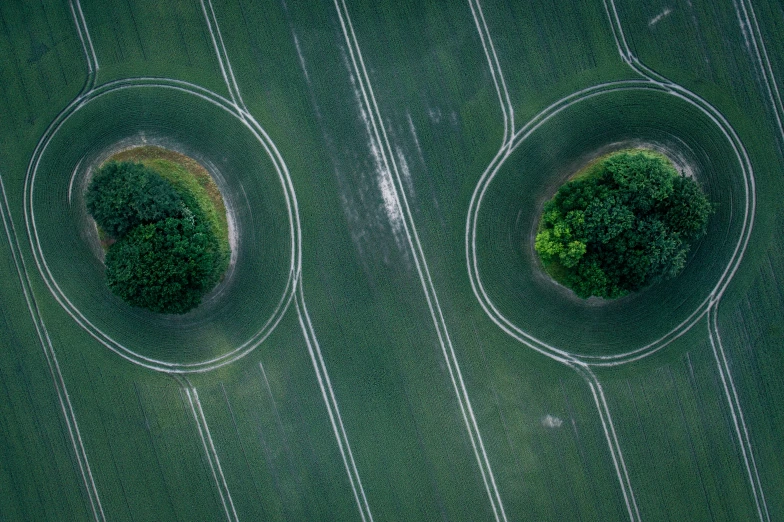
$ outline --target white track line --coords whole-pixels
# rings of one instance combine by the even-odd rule
[[[743,13],[738,8],[738,4],[733,0],[733,3],[742,29],[745,17],[745,25],[749,27],[756,56],[764,82],[766,88],[782,139],[784,139],[784,106],[774,73],[773,72],[763,38],[751,0],[739,0]],[[781,143],[784,147],[784,141]],[[751,22],[753,19],[753,26]]]
[[[511,138],[515,128],[514,121],[514,109],[510,99],[500,63],[498,59],[491,35],[487,26],[479,0],[469,0],[469,6],[471,10],[490,69],[491,74],[497,93],[501,107],[504,125],[504,132],[502,140],[502,148],[511,142]]]
[[[709,336],[733,420],[759,517],[762,522],[769,522],[770,518],[765,497],[753,453],[753,448],[745,422],[737,392],[721,342],[718,329],[718,305],[730,280],[734,275],[746,250],[754,220],[755,208],[755,193],[754,178],[747,152],[738,138],[734,135],[746,161],[750,174],[752,199],[749,203],[748,190],[744,219],[744,228],[748,221],[747,234],[742,233],[733,255],[737,260],[730,273],[726,269],[722,277],[726,276],[726,283],[719,290],[712,293],[713,300],[708,313]],[[764,81],[780,131],[784,138],[784,130],[776,101],[772,92],[757,42],[758,37],[751,25],[745,6],[742,4],[747,26],[751,29],[754,46]],[[630,66],[640,74],[657,83],[664,84],[685,94],[690,92],[650,70],[629,52]],[[623,34],[620,20],[613,0],[608,0],[612,6],[615,17],[614,23],[617,24],[624,46],[628,49]],[[722,123],[734,132],[730,124],[722,117]],[[743,23],[736,3],[736,12],[742,27]],[[755,28],[758,33],[759,29],[755,19]],[[771,78],[775,87],[775,78]],[[662,80],[656,80],[653,75]]]
[[[112,349],[118,351],[96,335],[96,331],[108,338],[101,330],[91,331],[72,310],[81,315],[65,297],[56,285],[42,254],[34,218],[33,199],[33,181],[41,158],[50,140],[64,123],[73,114],[86,102],[116,89],[133,87],[134,79],[95,89],[95,73],[99,67],[97,59],[82,10],[77,0],[78,17],[72,1],[70,7],[88,66],[88,79],[81,94],[69,104],[47,128],[37,144],[25,178],[25,192],[29,197],[25,198],[25,220],[30,239],[36,264],[48,288],[67,313],[95,338]],[[94,515],[95,520],[104,521],[105,517],[70,401],[54,350],[34,301],[31,290],[26,287],[30,285],[23,258],[19,255],[22,265],[14,258],[25,295],[40,340],[44,349],[56,387],[63,412]],[[185,82],[169,81],[171,85],[165,85],[167,80],[159,80],[161,87],[175,88],[198,96],[220,107],[241,119],[262,145],[273,160],[287,195],[292,187],[290,181],[285,180],[277,160],[283,161],[279,153],[263,129],[255,129],[247,123],[235,104],[233,110],[227,106],[229,102],[198,86]],[[217,455],[195,388],[193,394],[187,393],[192,406],[194,397],[215,458],[232,512],[236,521],[236,513]],[[206,371],[233,361],[247,353],[266,338],[265,330],[270,326],[269,321],[256,336],[264,336],[252,346],[237,354],[241,347],[233,352],[225,359],[209,368],[201,368],[195,371]],[[297,220],[297,238],[295,238],[293,220],[290,219],[292,240],[292,260],[289,286],[293,286],[295,274],[294,261],[300,259],[296,254],[297,248],[301,246],[299,235],[299,224]],[[293,298],[293,291],[287,300],[284,295],[270,322],[277,316],[269,331],[275,327]],[[194,407],[194,414],[204,443],[204,438],[198,416]],[[124,353],[118,352],[123,357],[138,364],[140,362]],[[287,197],[286,202],[290,218],[292,213],[292,205]],[[4,220],[5,229],[11,242],[9,224]],[[161,372],[162,368],[145,364],[141,365]],[[69,199],[71,195],[73,176],[69,185]],[[155,86],[154,81],[148,80],[147,86]],[[167,369],[163,371],[176,372],[181,369]],[[222,499],[226,508],[224,496],[219,484]],[[283,163],[286,177],[288,173]],[[5,192],[2,186],[6,206]],[[71,308],[64,303],[63,298]],[[87,51],[88,44],[91,52]]]
[[[79,0],[70,0],[69,5],[78,37],[81,43],[83,52],[87,66],[87,76],[82,89],[76,100],[83,98],[89,92],[94,88],[96,80],[96,76],[99,66],[97,58],[82,9]]]
[[[102,521],[106,519],[75,415],[55,351],[34,296],[28,272],[12,220],[3,182],[0,175],[0,189],[2,189],[4,207],[7,218],[3,220],[7,236],[28,308],[32,318],[40,342],[46,357],[72,444],[95,520]],[[70,1],[69,5],[88,68],[87,80],[80,96],[94,85],[95,75],[99,66],[87,25],[79,0],[75,0],[77,9],[74,8],[74,1]]]
[[[582,365],[569,365],[582,376],[588,385],[593,396],[611,454],[617,477],[619,481],[629,517],[633,522],[642,520],[641,518],[634,493],[613,421],[610,412],[601,384],[589,367]]]
[[[235,104],[197,85],[182,81],[159,78],[132,78],[104,84],[75,99],[46,130],[35,150],[25,181],[25,218],[36,263],[44,281],[58,302],[70,316],[92,336],[102,344],[122,357],[143,367],[169,373],[186,373],[205,372],[228,364],[244,356],[265,340],[281,319],[293,298],[293,290],[301,261],[301,235],[293,189],[285,164],[275,146],[255,120],[248,121],[247,115],[239,114]],[[89,321],[71,302],[64,294],[55,280],[44,258],[35,222],[35,212],[33,207],[34,183],[39,163],[51,139],[67,120],[86,103],[120,89],[141,87],[167,88],[196,96],[224,110],[239,119],[259,142],[272,159],[285,193],[292,237],[292,255],[289,277],[284,294],[267,323],[250,339],[230,352],[209,360],[196,363],[174,363],[145,357],[116,342]]]
[[[340,414],[337,402],[305,302],[301,278],[301,258],[299,256],[294,283],[295,305],[300,323],[328,412],[333,429],[346,469],[352,490],[363,522],[373,522],[373,517],[369,504]],[[221,35],[219,25],[212,6],[211,0],[207,0],[212,16],[211,24],[204,7],[204,0],[201,0],[218,59],[221,64],[223,75],[241,118],[265,136],[274,149],[276,155],[285,168],[281,155],[261,126],[249,112],[241,96]],[[298,215],[292,180],[286,168],[285,174],[295,208],[294,213]],[[296,222],[298,228],[296,236],[301,243],[301,232],[298,218]],[[301,244],[297,252],[301,255]],[[216,42],[220,40],[220,49]],[[328,388],[329,394],[325,393]]]
[[[81,5],[79,0],[73,0],[71,7],[73,11],[73,3],[74,1],[78,10],[82,25],[82,29],[84,33],[84,38],[87,42],[90,48],[92,58],[93,68],[93,72],[97,72],[100,68],[92,41],[90,36],[88,27],[82,10]]]
[[[580,357],[546,344],[522,331],[500,314],[488,297],[481,283],[476,255],[476,222],[482,197],[489,183],[482,184],[489,174],[491,180],[503,162],[515,148],[537,128],[556,113],[591,96],[601,94],[602,86],[596,86],[571,95],[549,107],[514,134],[506,148],[502,146],[483,175],[472,198],[466,232],[466,249],[471,285],[484,310],[499,327],[522,343],[554,359],[578,369],[588,383],[595,398],[631,521],[640,517],[613,424],[600,384],[586,365],[609,366],[623,364],[646,357],[681,336],[709,311],[711,299],[719,299],[734,275],[745,252],[754,218],[755,200],[755,186],[753,172],[747,152],[731,125],[715,107],[682,87],[678,86],[647,68],[634,56],[625,40],[625,35],[614,3],[610,0],[610,7],[605,0],[605,8],[610,19],[613,37],[623,60],[634,70],[659,89],[669,93],[697,107],[717,125],[731,144],[744,170],[744,180],[746,191],[743,228],[730,261],[716,286],[700,307],[676,328],[661,338],[638,350],[614,356]],[[479,23],[475,15],[475,21],[480,32]],[[755,495],[758,488],[753,484]]]
[[[92,74],[94,70],[93,65],[91,58],[90,52],[88,51],[87,44],[83,31],[81,23],[83,19],[83,17],[81,21],[77,14],[72,0],[69,5],[74,21],[75,26],[77,30],[77,34],[81,42],[84,54],[85,55],[88,68],[88,74]]]
[[[328,413],[330,420],[346,470],[349,476],[350,484],[362,518],[363,522],[373,521],[373,517],[349,443],[342,420],[337,402],[314,330],[305,304],[303,288],[300,282],[295,303],[300,324],[303,331],[310,356]]]
[[[301,229],[299,224],[297,204],[287,167],[275,145],[260,125],[237,105],[197,85],[187,82],[162,78],[133,78],[111,82],[94,89],[94,74],[89,74],[85,90],[65,108],[47,128],[36,146],[25,180],[26,203],[25,208],[25,218],[36,263],[44,281],[59,303],[72,318],[97,340],[126,359],[149,369],[171,373],[205,372],[233,362],[251,351],[263,341],[279,322],[293,298],[293,289],[301,261]],[[231,352],[207,361],[186,364],[161,361],[145,357],[117,343],[87,320],[62,292],[53,277],[43,256],[34,218],[33,197],[33,183],[40,160],[53,136],[74,113],[88,102],[116,90],[133,87],[157,87],[174,89],[194,95],[217,106],[238,118],[256,138],[271,158],[284,190],[290,225],[292,257],[289,278],[284,294],[268,322],[253,337]],[[72,7],[72,12],[79,34],[88,34],[86,27],[80,25],[84,20],[77,17]],[[93,57],[84,48],[89,70],[93,72],[97,64],[90,66]],[[230,88],[228,77],[224,76]]]
[[[737,390],[732,379],[729,366],[724,352],[718,328],[718,300],[713,307],[713,319],[709,319],[709,330],[712,326],[711,341],[721,374],[727,374],[726,382],[723,375],[722,379],[736,426],[736,431],[744,453],[744,460],[749,461],[754,472],[753,477],[749,468],[749,479],[755,492],[755,500],[761,520],[770,520],[767,504],[754,457],[750,439],[738,397]],[[784,106],[774,73],[771,66],[764,40],[751,0],[740,0],[744,18],[752,36],[752,40],[759,65],[781,137],[784,145]],[[744,23],[736,3],[734,3],[741,27]],[[731,397],[727,386],[727,382],[732,390]],[[737,407],[737,415],[734,411]],[[721,358],[717,357],[720,352]]]
[[[70,205],[72,202],[72,196],[73,188],[75,180],[83,159],[80,159],[75,167],[73,171],[69,182],[68,193],[68,201]]]
[[[202,9],[218,60],[220,68],[231,98],[234,105],[238,110],[242,109],[247,110],[241,98],[236,80],[233,74],[214,10],[211,1],[207,0],[209,7],[209,15],[204,0],[200,0]],[[213,23],[215,27],[213,30]]]
[[[719,111],[707,102],[680,86],[652,78],[650,73],[635,57],[624,55],[623,43],[616,40],[621,56],[635,71],[644,76],[646,80],[625,80],[596,85],[576,92],[556,102],[541,112],[515,133],[514,140],[507,149],[501,149],[481,177],[472,197],[466,229],[466,249],[469,272],[472,288],[488,314],[517,332],[518,336],[526,339],[525,344],[562,362],[578,359],[595,366],[615,366],[643,358],[662,348],[685,333],[706,313],[711,299],[721,295],[736,272],[747,247],[753,222],[756,202],[754,174],[748,154],[734,129]],[[647,89],[659,91],[678,97],[702,111],[721,131],[730,143],[743,170],[746,195],[743,226],[732,257],[712,292],[695,311],[673,330],[643,347],[626,353],[607,356],[585,356],[558,349],[531,336],[506,319],[494,306],[485,292],[479,275],[476,248],[476,223],[480,205],[485,192],[505,159],[534,131],[557,113],[588,98],[616,90],[625,89]],[[609,7],[607,7],[608,16],[612,17]]]
[[[744,462],[759,518],[763,522],[770,522],[770,517],[764,493],[755,460],[750,436],[744,418],[737,390],[733,381],[730,367],[723,348],[718,326],[718,300],[711,306],[711,312],[708,316],[708,325],[710,341],[729,407]]]
[[[488,297],[479,278],[476,250],[476,221],[482,196],[501,164],[516,147],[541,125],[557,113],[580,101],[615,90],[638,89],[663,90],[696,106],[712,117],[714,122],[723,130],[730,143],[735,147],[735,142],[719,120],[706,109],[681,93],[674,92],[670,87],[648,80],[644,81],[625,81],[599,85],[578,92],[552,105],[516,133],[514,142],[505,150],[499,151],[477,187],[472,201],[466,237],[467,256],[472,287],[484,310],[493,321],[507,333],[524,344],[560,362],[573,366],[586,364],[579,357],[539,341],[518,328],[499,313]],[[625,468],[609,410],[597,400],[602,422],[606,422],[611,429],[605,434],[616,464],[616,469],[632,521],[639,516],[633,492]],[[647,352],[638,350],[622,356],[631,358],[609,362],[593,362],[598,366],[612,366],[629,362],[649,355],[681,335],[707,312],[695,313],[683,323],[687,327],[676,334],[663,336],[658,347],[655,342],[645,348]],[[747,244],[751,225],[749,221],[736,247],[733,258],[735,265],[731,262],[712,295],[717,295],[723,292],[729,280],[734,273]],[[753,199],[750,205],[747,197],[744,220],[753,220]],[[739,160],[751,172],[745,149],[741,152],[736,148]],[[586,377],[592,389],[595,385]]]
[[[206,419],[196,389],[189,385],[185,390],[194,419],[218,490],[227,518],[230,522],[239,520],[220,462],[220,460],[212,439]]]
[[[745,196],[743,223],[739,238],[729,261],[713,290],[700,307],[678,326],[660,338],[643,347],[626,353],[609,356],[587,356],[582,358],[598,366],[614,366],[638,360],[659,350],[688,331],[707,311],[709,301],[723,295],[729,283],[737,271],[747,248],[755,218],[756,200],[755,191],[756,183],[749,155],[733,127],[716,108],[677,84],[659,82],[649,78],[650,82],[667,91],[671,95],[681,99],[697,107],[719,128],[730,143],[744,172]],[[639,61],[634,57],[633,63],[640,66]],[[644,67],[645,72],[650,71]]]
[[[561,362],[583,360],[593,365],[613,366],[641,358],[661,348],[684,333],[705,313],[710,299],[706,298],[699,309],[690,316],[677,328],[677,333],[670,332],[646,346],[628,353],[611,356],[583,356],[559,349],[541,341],[523,331],[503,316],[488,297],[479,274],[476,240],[477,221],[482,199],[489,185],[505,159],[530,135],[553,116],[566,109],[589,98],[616,91],[629,90],[651,90],[660,91],[664,89],[648,81],[636,80],[627,80],[601,84],[576,92],[553,104],[538,115],[516,133],[514,142],[506,149],[500,150],[483,175],[475,190],[469,210],[469,217],[466,228],[466,254],[472,288],[487,314],[503,329],[509,333],[510,328],[517,333],[513,336],[528,346]],[[682,97],[676,93],[668,91],[667,93]]]
[[[732,257],[739,256],[723,286],[712,294],[713,300],[708,312],[708,323],[710,340],[734,423],[744,462],[760,520],[764,522],[770,520],[768,509],[753,453],[753,449],[743,415],[737,392],[721,342],[718,330],[718,304],[728,284],[738,267],[746,249],[754,219],[755,197],[754,178],[747,152],[738,138],[734,136],[742,151],[750,173],[752,201],[749,206],[748,189],[744,220],[744,228],[748,221],[748,234],[742,234]],[[640,74],[657,83],[665,83],[672,88],[680,87],[650,70],[628,51],[618,14],[613,0],[609,0],[614,14],[614,25],[618,26],[620,35],[629,57],[629,65]],[[757,44],[757,37],[752,29],[752,37],[758,60],[772,104],[779,128],[784,136],[781,119],[762,61]],[[736,11],[742,28],[743,23],[736,3]],[[722,118],[722,122],[735,133],[730,124]],[[744,6],[747,25],[752,28]],[[689,92],[685,89],[679,88],[684,93]],[[723,277],[728,274],[726,269]],[[727,135],[726,130],[720,125]]]
[[[471,285],[474,292],[483,309],[493,322],[509,335],[522,343],[547,356],[572,368],[582,376],[591,390],[603,428],[619,483],[630,519],[634,522],[640,519],[638,507],[609,409],[600,383],[588,366],[575,358],[569,353],[550,347],[545,348],[540,346],[540,342],[519,329],[500,314],[487,296],[479,278],[476,254],[476,219],[473,220],[473,228],[471,217],[478,214],[478,206],[482,196],[476,197],[483,181],[479,182],[472,198],[471,208],[475,207],[475,212],[469,211],[466,235],[466,252]],[[523,127],[520,131],[528,130],[525,134],[516,133],[519,143],[551,117],[565,108],[584,99],[582,94],[545,117],[540,116],[550,109],[556,107],[563,102],[557,102]],[[483,175],[482,180],[486,178],[496,164],[495,171],[517,146],[511,141],[509,146],[502,146]],[[473,233],[473,254],[468,240]],[[482,298],[477,288],[480,288],[486,299]],[[481,192],[482,195],[487,187],[486,184]],[[589,92],[586,96],[596,95]],[[470,265],[473,258],[474,268]],[[599,86],[600,93],[604,86]]]
[[[36,302],[16,231],[13,223],[2,177],[0,175],[0,192],[2,192],[2,201],[0,201],[0,213],[11,251],[12,257],[23,292],[28,310],[31,316],[40,343],[44,352],[66,425],[95,521],[105,521],[106,519],[73,408],[52,342],[44,323]]]
[[[396,203],[404,217],[403,221],[404,231],[414,258],[415,264],[438,336],[458,401],[496,520],[506,520],[506,514],[470,401],[432,280],[405,193],[404,185],[389,142],[362,55],[345,1],[334,1],[342,29],[348,47],[351,60],[361,91],[366,111],[371,121],[377,147],[381,154],[387,172],[394,173],[393,189]]]

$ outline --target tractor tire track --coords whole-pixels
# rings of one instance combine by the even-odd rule
[[[28,310],[35,328],[38,340],[43,350],[53,382],[70,440],[79,469],[93,516],[96,521],[103,522],[106,518],[75,414],[51,339],[45,325],[39,308],[33,293],[32,286],[11,215],[4,184],[0,175],[0,190],[2,197],[0,204],[0,213],[11,253]]]
[[[353,71],[359,85],[363,104],[361,108],[370,120],[375,148],[380,154],[384,169],[388,174],[394,174],[392,188],[395,203],[402,218],[403,230],[414,259],[415,265],[439,340],[453,386],[496,521],[507,520],[503,504],[467,391],[433,282],[405,193],[405,186],[395,159],[395,155],[388,139],[381,115],[348,10],[344,0],[335,0],[334,4],[339,16],[340,23],[348,48]]]
[[[211,0],[206,0],[210,11],[209,16],[206,10],[204,0],[201,1],[202,6],[221,70],[238,114],[243,121],[266,139],[262,142],[270,155],[274,152],[283,167],[283,174],[290,193],[291,205],[288,212],[297,218],[291,220],[292,224],[296,221],[296,236],[292,229],[292,238],[297,237],[297,252],[292,251],[292,287],[296,310],[299,321],[328,413],[354,496],[363,522],[373,522],[372,513],[359,473],[342,420],[335,395],[312,323],[305,302],[301,276],[301,231],[297,203],[291,177],[280,153],[261,126],[248,110],[243,100],[225,48]],[[296,273],[293,264],[296,257]]]

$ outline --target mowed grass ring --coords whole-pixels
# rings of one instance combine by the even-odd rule
[[[742,165],[729,140],[711,118],[693,104],[661,91],[643,88],[610,90],[582,100],[553,115],[522,142],[500,166],[486,188],[476,218],[476,272],[489,302],[513,327],[558,351],[595,362],[606,356],[614,356],[660,344],[703,314],[719,284],[724,284],[728,267],[737,261],[737,250],[750,216],[745,215],[749,193]],[[684,271],[677,277],[618,300],[581,299],[546,275],[534,250],[534,237],[544,204],[570,176],[599,154],[634,146],[653,147],[665,153],[697,180],[717,209],[711,217],[706,236],[693,245]]]
[[[292,298],[298,259],[298,233],[296,207],[278,158],[260,139],[259,132],[237,115],[227,101],[194,86],[164,85],[153,80],[99,88],[73,110],[48,139],[38,162],[28,175],[28,226],[33,237],[42,275],[59,302],[74,319],[107,347],[143,366],[162,371],[204,371],[231,361],[256,347],[275,326]],[[225,279],[195,310],[180,316],[157,314],[129,306],[109,291],[84,205],[84,193],[90,171],[118,149],[143,143],[154,144],[191,156],[208,169],[219,186],[229,212],[236,241],[232,246],[232,264]]]

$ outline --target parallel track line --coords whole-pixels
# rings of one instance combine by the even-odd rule
[[[12,220],[4,184],[0,174],[0,190],[2,197],[0,204],[0,212],[14,263],[28,310],[35,328],[39,342],[44,352],[63,416],[74,453],[84,485],[95,521],[105,521],[106,518],[78,425],[76,417],[52,342],[45,325],[32,290],[32,286],[16,231]]]
[[[507,520],[503,505],[465,385],[434,286],[405,193],[405,188],[395,161],[395,156],[390,145],[361,51],[345,1],[334,1],[351,60],[362,94],[366,111],[371,121],[377,147],[383,160],[386,172],[394,174],[393,192],[395,201],[403,216],[404,231],[414,258],[415,265],[420,279],[455,391],[493,512],[497,521]]]
[[[201,440],[225,513],[229,522],[234,522],[239,520],[234,506],[230,491],[227,484],[221,467],[219,458],[210,434],[208,425],[201,406],[196,389],[189,385],[183,388],[189,401],[190,408]]]
[[[711,313],[707,316],[710,342],[716,362],[735,430],[735,434],[738,440],[744,464],[746,469],[758,516],[761,522],[771,522],[767,504],[756,463],[750,436],[745,421],[737,390],[733,380],[730,367],[720,338],[718,323],[718,300],[711,306]]]
[[[327,407],[328,414],[344,465],[349,477],[352,490],[363,522],[373,522],[373,517],[350,446],[333,388],[331,384],[321,351],[304,299],[304,294],[300,283],[297,293],[297,298],[295,304],[300,325],[304,334],[309,353],[317,378],[322,397]]]
[[[354,495],[363,522],[373,521],[373,517],[350,446],[340,414],[337,401],[321,352],[304,299],[300,269],[298,269],[293,279],[295,299],[295,306],[300,323],[328,412]],[[204,6],[204,0],[201,0],[202,6],[224,78],[239,115],[247,124],[255,128],[257,132],[263,134],[284,167],[286,182],[290,188],[296,216],[298,211],[291,178],[279,152],[261,126],[248,110],[242,98],[221,34],[219,24],[212,5],[211,0],[207,0],[212,18],[212,24]],[[301,231],[298,219],[296,238],[301,242]],[[297,266],[301,268],[301,258],[297,258]],[[297,251],[301,257],[301,244]],[[318,354],[318,364],[314,355]],[[292,232],[292,238],[296,235]],[[329,394],[325,393],[328,388]]]

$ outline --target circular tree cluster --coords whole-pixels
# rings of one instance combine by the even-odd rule
[[[549,274],[581,297],[617,298],[641,289],[653,283],[676,276],[684,267],[691,242],[705,234],[708,218],[714,209],[695,180],[678,173],[666,156],[647,150],[629,150],[612,154],[596,163],[576,179],[562,186],[551,200],[545,204],[534,246]]]
[[[227,267],[228,260],[221,248],[215,231],[192,195],[175,190],[173,186],[156,172],[138,163],[110,161],[98,170],[89,185],[86,195],[86,208],[102,231],[114,241],[108,249],[105,259],[108,284],[113,293],[132,305],[161,313],[182,314],[198,306],[204,294],[214,287]]]

